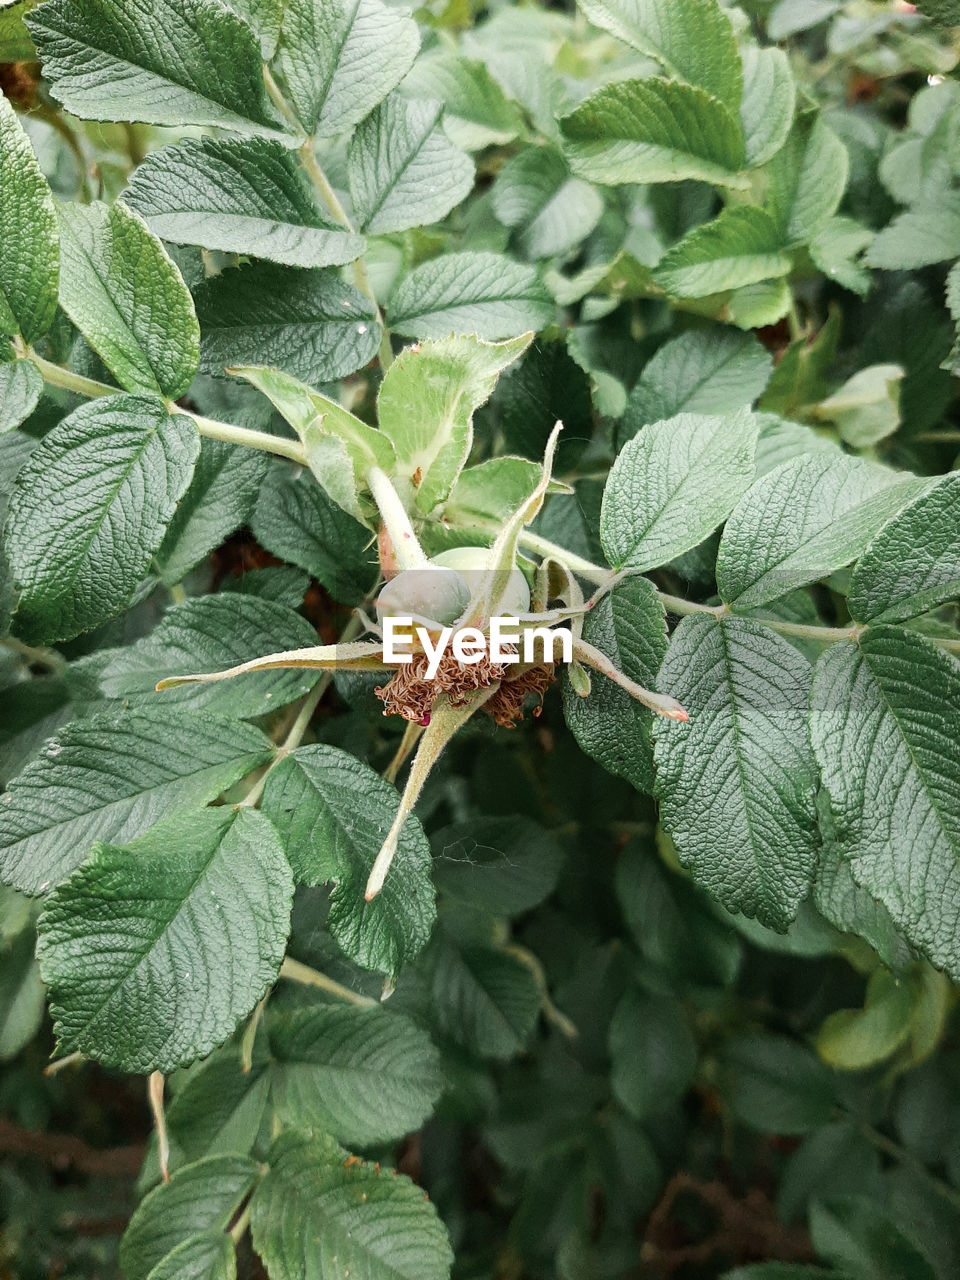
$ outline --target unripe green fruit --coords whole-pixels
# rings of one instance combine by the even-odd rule
[[[452,568],[428,562],[424,566],[399,573],[382,588],[376,602],[378,618],[407,616],[436,623],[440,626],[449,626],[460,618],[470,601],[470,589],[462,576]]]
[[[487,570],[490,553],[489,547],[455,547],[432,558],[431,563],[469,574],[481,572]],[[510,571],[497,608],[499,614],[505,616],[515,616],[529,612],[530,607],[530,589],[522,572],[518,568]]]

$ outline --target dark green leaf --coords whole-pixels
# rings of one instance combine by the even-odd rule
[[[391,297],[388,307],[388,324],[399,332],[423,339],[446,337],[451,334],[472,334],[487,340],[496,340],[543,328],[554,318],[555,306],[535,269],[494,253],[454,253],[425,262],[405,276]]]
[[[879,1211],[874,1198],[844,1196],[812,1204],[810,1216],[811,1235],[817,1252],[840,1268],[854,1280],[935,1280],[937,1273],[922,1252],[904,1235],[887,1215]]]
[[[27,360],[19,360],[0,364],[0,435],[17,427],[26,420],[37,406],[44,387],[43,378],[36,366]]]
[[[615,1096],[631,1115],[641,1120],[665,1110],[681,1098],[691,1083],[697,1060],[696,1044],[682,1012],[673,999],[629,990],[619,1002],[610,1027],[611,1087]]]
[[[13,335],[20,333],[26,342],[33,342],[49,329],[56,311],[59,256],[57,222],[51,194],[33,151],[12,107],[5,97],[0,96],[0,332]]]
[[[562,865],[561,851],[550,834],[522,814],[509,817],[489,817],[443,828],[432,840],[435,851],[434,880],[441,895],[497,915],[513,916],[523,914],[538,905],[555,887]]]
[[[784,1036],[769,1034],[751,1034],[739,1037],[726,1046],[721,1065],[721,1088],[724,1099],[740,1122],[760,1132],[779,1134],[800,1134],[823,1124],[830,1118],[835,1102],[833,1081],[830,1073],[806,1047]]]

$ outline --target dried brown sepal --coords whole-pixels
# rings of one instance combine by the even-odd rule
[[[398,714],[407,720],[423,725],[428,724],[432,705],[443,692],[446,696],[453,707],[463,706],[476,689],[487,689],[504,678],[506,667],[501,664],[493,664],[486,654],[479,663],[467,665],[448,655],[442,658],[435,676],[427,678],[428,657],[421,653],[412,655],[412,662],[399,666],[387,684],[375,688],[375,693],[384,703],[384,715]]]
[[[492,717],[497,725],[504,728],[513,728],[523,717],[523,709],[528,695],[532,693],[537,695],[539,702],[533,711],[534,718],[540,715],[545,692],[556,676],[553,664],[528,667],[519,673],[515,679],[503,681],[493,695],[480,709]]]

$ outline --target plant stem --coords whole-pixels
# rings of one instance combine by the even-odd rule
[[[67,661],[59,654],[52,650],[30,646],[13,637],[1,637],[0,644],[4,647],[21,657],[27,665],[42,667],[57,675],[67,668]]]
[[[955,1190],[927,1169],[925,1165],[907,1149],[866,1122],[858,1122],[858,1127],[863,1136],[880,1150],[908,1168],[924,1181],[932,1190],[960,1213],[960,1193]]]
[[[229,1230],[229,1234],[235,1245],[239,1243],[248,1228],[251,1214],[252,1198],[246,1205],[234,1224]]]
[[[316,987],[356,1006],[366,1008],[378,1007],[380,1002],[373,998],[354,991],[324,974],[287,956],[282,962],[279,973],[280,977],[305,985]]]
[[[161,1072],[155,1070],[148,1078],[147,1091],[157,1137],[158,1156],[163,1182],[170,1182],[169,1167],[169,1141],[165,1117],[164,1098],[165,1078]]]
[[[366,476],[366,480],[390,539],[395,560],[401,571],[422,567],[427,560],[407,514],[406,510],[390,479],[380,467],[371,467]]]
[[[209,438],[245,446],[285,457],[302,465],[307,465],[306,453],[298,442],[207,418],[167,400],[167,406],[171,413],[187,416],[193,420],[200,434]],[[96,398],[121,394],[121,389],[83,376],[48,361],[31,350],[25,354],[38,369],[47,383],[89,398]]]

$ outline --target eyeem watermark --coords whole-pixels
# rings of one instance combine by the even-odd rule
[[[572,635],[569,630],[544,627],[525,627],[521,633],[519,617],[497,616],[490,618],[488,632],[469,626],[456,628],[448,626],[432,632],[409,616],[387,616],[382,619],[384,660],[388,663],[406,664],[413,660],[413,645],[417,645],[429,660],[425,674],[429,680],[436,676],[442,661],[448,654],[463,665],[475,665],[487,656],[492,664],[570,663],[572,659]]]

